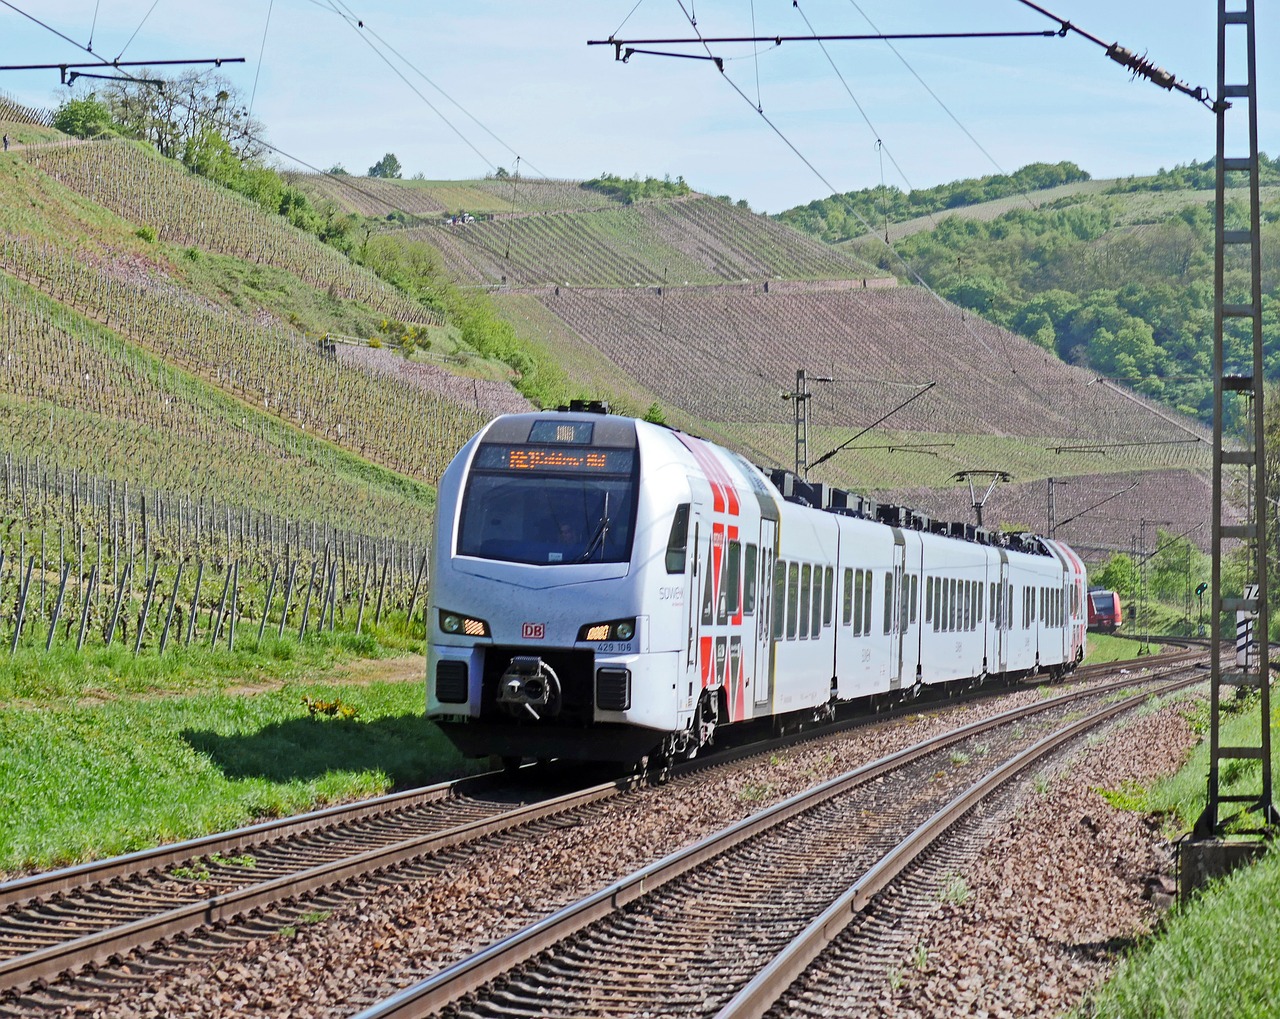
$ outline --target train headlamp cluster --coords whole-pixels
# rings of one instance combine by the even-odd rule
[[[635,618],[588,624],[581,628],[578,635],[578,642],[630,641],[635,634]]]
[[[492,635],[487,621],[442,609],[439,612],[439,626],[445,633],[461,635],[472,637],[488,637]]]

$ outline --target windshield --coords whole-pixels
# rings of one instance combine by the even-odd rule
[[[609,450],[606,455],[592,450],[557,450],[552,454],[534,447],[484,446],[474,460],[464,496],[456,553],[494,560],[539,564],[626,562],[630,557],[635,509],[635,450]]]

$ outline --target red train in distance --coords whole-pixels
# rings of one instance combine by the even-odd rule
[[[1114,591],[1098,588],[1089,588],[1087,601],[1088,605],[1087,627],[1090,632],[1114,633],[1123,623],[1122,605],[1119,595]]]

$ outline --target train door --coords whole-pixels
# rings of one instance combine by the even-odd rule
[[[700,654],[702,621],[702,601],[703,585],[711,583],[705,567],[702,543],[709,540],[703,506],[695,499],[690,506],[689,541],[690,554],[688,558],[689,567],[686,571],[684,599],[686,609],[687,631],[684,667],[688,683],[686,690],[681,692],[687,698],[686,709],[692,709],[695,695],[695,687],[700,684],[701,670]]]
[[[900,531],[894,527],[895,544],[893,551],[891,582],[885,585],[886,604],[885,611],[885,621],[889,644],[889,667],[890,689],[900,689],[902,684],[903,646],[905,625],[901,610],[904,579],[905,541]]]
[[[772,658],[774,646],[772,638],[772,613],[782,608],[773,604],[773,566],[777,527],[777,521],[762,518],[760,528],[759,554],[755,567],[757,601],[755,623],[756,630],[751,652],[753,660],[749,665],[749,673],[754,683],[754,703],[758,706],[768,705],[771,701],[774,664]]]
[[[1008,646],[1008,638],[1013,608],[1008,581],[1009,573],[1009,565],[1005,552],[1000,549],[1000,559],[997,595],[997,619],[995,627],[995,648],[994,663],[988,670],[1000,674],[1007,672]]]

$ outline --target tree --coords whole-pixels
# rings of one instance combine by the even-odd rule
[[[1124,553],[1116,553],[1108,561],[1099,573],[1090,578],[1093,585],[1116,591],[1122,599],[1132,600],[1137,586],[1138,571],[1132,557]]]
[[[375,178],[398,179],[402,177],[402,165],[394,153],[388,152],[377,162],[369,168],[367,176]]]
[[[112,118],[110,109],[92,93],[82,99],[68,99],[56,111],[52,126],[65,133],[81,138],[95,138],[112,132]]]
[[[103,87],[101,98],[124,134],[152,143],[162,155],[179,159],[185,152],[187,144],[210,130],[226,139],[240,159],[258,159],[267,151],[258,138],[264,129],[262,123],[250,117],[246,106],[231,81],[214,70],[189,70],[174,77],[161,79],[145,68],[132,79],[112,79]]]

